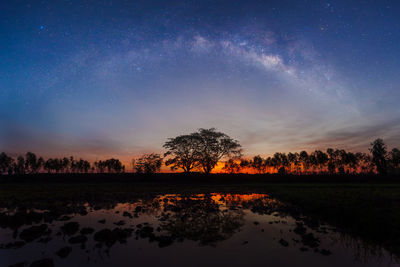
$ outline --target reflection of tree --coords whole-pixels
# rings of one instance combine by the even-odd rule
[[[179,239],[185,239],[197,241],[202,245],[216,245],[217,242],[225,240],[231,237],[244,223],[243,213],[240,211],[224,210],[220,209],[220,205],[213,201],[210,196],[205,196],[204,199],[195,199],[186,197],[179,200],[174,198],[173,204],[170,204],[165,207],[166,213],[163,213],[160,219],[161,223],[160,226],[161,230],[166,232],[173,237]]]
[[[296,225],[290,231],[294,239],[289,238],[277,240],[282,246],[297,247],[302,251],[314,251],[329,256],[330,251],[324,249],[323,239],[332,233],[332,230],[320,222],[318,218],[305,215],[295,207],[273,199],[264,194],[194,194],[178,195],[174,194],[158,196],[154,194],[123,193],[111,195],[105,194],[86,195],[59,201],[32,202],[23,208],[17,208],[21,204],[12,202],[5,208],[0,210],[0,228],[7,228],[14,232],[13,240],[8,243],[0,243],[0,248],[7,249],[17,249],[31,242],[39,242],[46,243],[51,239],[61,239],[69,245],[82,244],[81,249],[87,249],[84,244],[88,246],[94,245],[99,251],[108,253],[115,244],[124,244],[130,239],[140,239],[155,243],[160,247],[165,247],[177,242],[190,240],[204,246],[215,246],[220,242],[230,238],[241,229],[244,224],[245,212],[251,212],[260,215],[272,215],[274,224],[283,223],[279,218],[289,216],[296,221]],[[115,215],[113,223],[124,219],[126,228],[116,227],[108,228],[105,224],[103,229],[98,229],[92,224],[86,225],[80,221],[81,227],[73,220],[75,214],[83,216],[100,209],[106,210]],[[370,244],[343,233],[341,243],[348,244],[359,260],[367,260],[382,252],[382,248],[378,245]],[[61,233],[71,233],[65,238]],[[147,218],[147,222],[142,221]]]

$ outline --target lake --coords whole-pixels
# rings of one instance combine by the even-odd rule
[[[336,228],[300,213],[266,194],[240,194],[212,193],[210,194],[186,194],[144,195],[133,196],[123,199],[80,198],[74,201],[57,201],[46,203],[32,203],[23,207],[15,206],[2,207],[0,215],[0,260],[1,266],[69,266],[207,266],[340,266],[400,266],[398,259],[378,246],[364,242]]]

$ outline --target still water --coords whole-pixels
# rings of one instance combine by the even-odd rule
[[[63,203],[32,204],[28,207],[2,208],[0,215],[0,266],[69,266],[267,266],[400,266],[396,258],[382,249],[351,237],[338,229],[314,220],[289,209],[283,204],[265,194],[214,194],[179,195],[173,194],[131,198],[116,201],[92,199],[67,204]]]

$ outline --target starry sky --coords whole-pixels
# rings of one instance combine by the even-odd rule
[[[367,151],[369,143],[380,136],[391,146],[400,146],[400,1],[310,1],[207,1],[177,1],[37,0],[25,1],[17,0],[0,2],[0,150],[16,154],[31,151],[47,157],[69,155],[94,160],[113,156],[126,160],[141,153],[163,152],[162,145],[168,137],[192,132],[199,128],[215,127],[241,142],[245,155],[267,155],[278,151],[283,152],[332,148],[343,148],[356,151]]]

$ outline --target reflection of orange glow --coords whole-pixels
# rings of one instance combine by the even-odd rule
[[[215,203],[221,204],[225,204],[234,203],[240,204],[251,201],[259,200],[266,201],[272,203],[279,203],[277,200],[273,199],[272,200],[268,194],[259,194],[255,193],[249,194],[239,194],[212,193],[208,194]],[[173,201],[179,201],[184,199],[199,200],[204,200],[208,196],[205,194],[192,194],[188,196],[177,194],[168,194],[157,197],[157,201],[158,199],[163,205],[168,204],[174,204]]]
[[[237,202],[252,201],[258,199],[270,198],[269,197],[269,195],[265,194],[254,194],[256,193],[250,194],[225,194],[213,193],[211,198],[216,202],[221,203],[222,203],[222,199],[223,200],[227,202]]]

